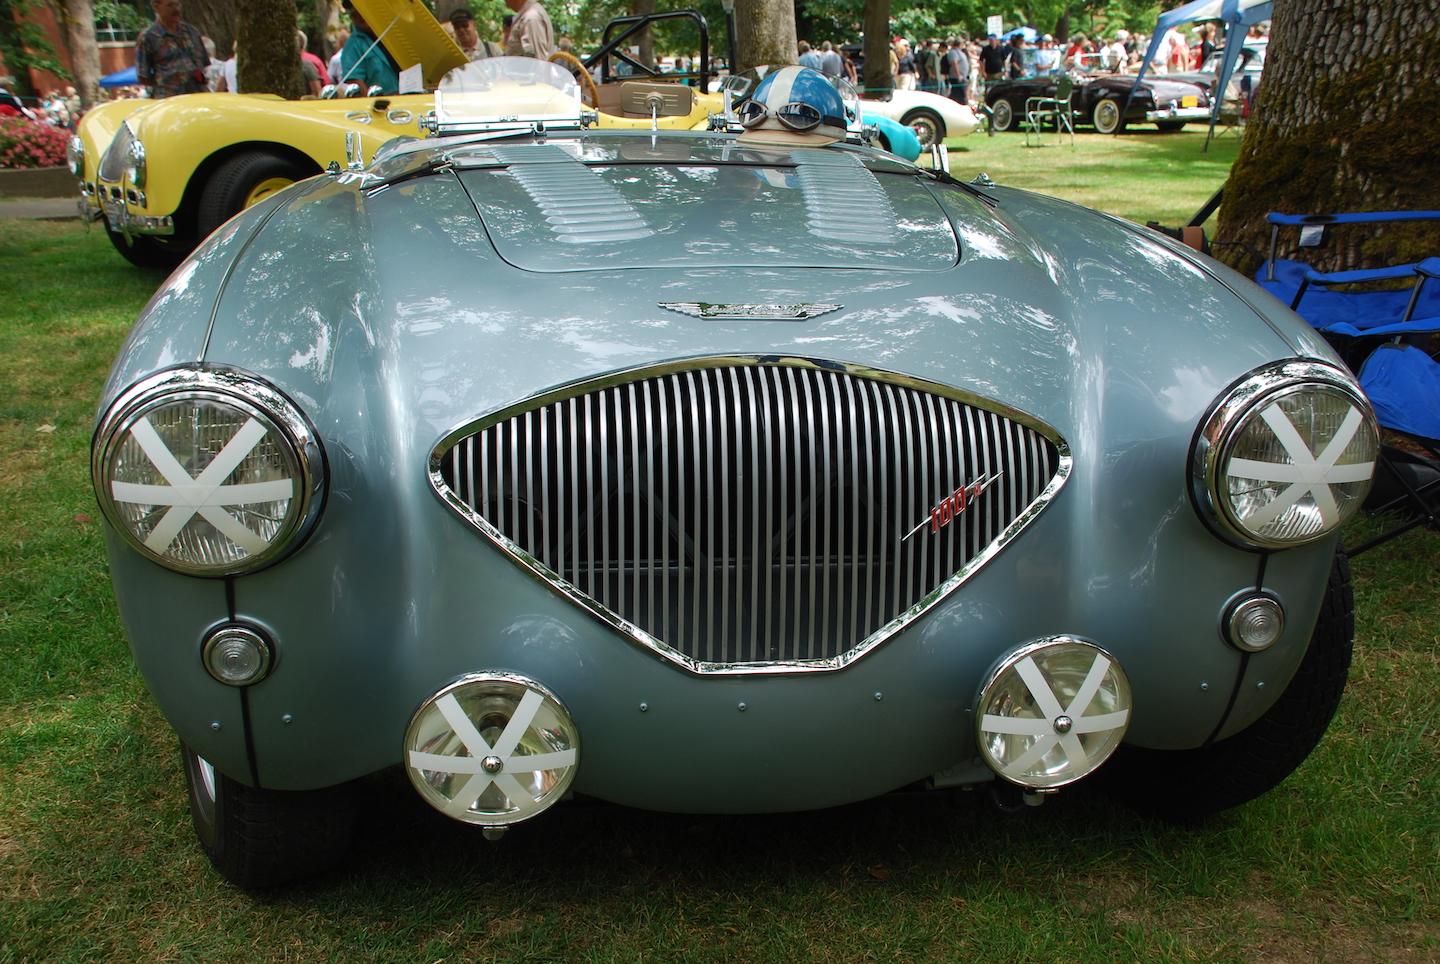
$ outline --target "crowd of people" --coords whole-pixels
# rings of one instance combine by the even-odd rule
[[[213,43],[182,17],[181,0],[151,0],[156,19],[138,38],[136,46],[137,77],[146,97],[160,98],[195,92],[241,92],[236,55],[218,59]],[[341,0],[350,25],[341,28],[334,44],[335,52],[327,63],[310,51],[306,33],[297,30],[296,49],[308,95],[319,95],[325,84],[357,84],[364,90],[375,88],[386,94],[400,93],[400,66],[377,39],[377,32],[348,0]],[[447,21],[454,38],[469,59],[503,55],[548,58],[553,52],[570,48],[567,37],[556,40],[551,20],[540,0],[504,0],[512,12],[504,18],[500,40],[480,39],[473,13],[465,7],[452,12]]]
[[[1032,45],[1023,31],[1013,31],[1005,37],[991,34],[982,41],[958,36],[912,40],[895,36],[889,50],[891,83],[894,89],[928,91],[966,103],[980,101],[986,85],[1003,80],[1070,70],[1135,73],[1149,46],[1151,37],[1119,29],[1109,33],[1073,34],[1059,42],[1051,34],[1038,35]],[[1195,28],[1193,42],[1176,28],[1166,32],[1150,70],[1155,74],[1198,69],[1217,48],[1216,37],[1208,25]],[[858,44],[822,43],[818,49],[805,40],[798,44],[798,62],[859,83],[863,80],[863,61]]]
[[[910,40],[895,36],[889,50],[891,83],[895,89],[929,91],[966,103],[980,101],[986,84],[1005,79],[1070,70],[1136,71],[1151,38],[1121,29],[1102,35],[1074,34],[1058,42],[1050,34],[1039,35],[1032,47],[1021,31],[980,41],[961,36]],[[156,20],[140,34],[135,48],[138,86],[109,91],[112,96],[164,97],[206,91],[240,93],[237,57],[218,58],[213,42],[183,18],[181,0],[151,0]],[[352,84],[389,94],[400,93],[400,68],[376,38],[376,32],[348,0],[341,0],[350,25],[340,29],[328,64],[310,50],[306,34],[297,30],[296,51],[308,95],[318,96],[325,84]],[[481,38],[472,10],[463,7],[451,12],[445,25],[469,60],[508,55],[548,58],[556,51],[571,51],[570,38],[556,37],[549,15],[540,0],[504,0],[511,13],[504,18],[500,38]],[[863,86],[863,56],[860,44],[826,41],[813,45],[807,41],[798,42],[797,63]],[[21,115],[63,127],[74,127],[82,109],[73,85],[27,106],[0,83],[0,117]],[[1218,46],[1210,26],[1195,27],[1194,43],[1174,28],[1165,34],[1151,69],[1155,73],[1196,69]],[[691,58],[680,56],[672,62],[676,71],[689,70]]]

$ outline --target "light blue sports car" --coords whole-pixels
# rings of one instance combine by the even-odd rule
[[[125,343],[101,399],[91,461],[120,609],[137,663],[182,744],[196,833],[218,870],[243,887],[266,886],[329,867],[350,840],[363,776],[402,771],[425,803],[492,836],[579,795],[668,812],[741,813],[827,807],[907,788],[983,787],[1036,802],[1104,767],[1141,805],[1188,816],[1238,804],[1279,783],[1319,741],[1344,687],[1352,636],[1350,584],[1337,529],[1364,499],[1378,446],[1373,416],[1351,377],[1311,329],[1235,273],[1144,228],[1040,195],[952,178],[857,144],[755,148],[727,132],[596,131],[573,118],[478,115],[441,93],[437,137],[389,145],[375,160],[305,181],[238,215],[205,241],[156,294]]]

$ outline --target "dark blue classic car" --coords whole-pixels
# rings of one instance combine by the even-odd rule
[[[1069,75],[1071,116],[1075,126],[1087,125],[1104,134],[1119,133],[1132,124],[1154,123],[1160,131],[1179,131],[1188,122],[1206,120],[1210,115],[1210,94],[1206,88],[1193,83],[1150,76],[1137,84],[1134,77],[1121,74],[1099,74],[1077,71]],[[1055,99],[1063,76],[1044,74],[991,84],[983,97],[991,112],[992,128],[997,131],[1017,129],[1026,122],[1027,102],[1034,98]]]

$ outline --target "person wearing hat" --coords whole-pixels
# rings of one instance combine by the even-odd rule
[[[359,84],[363,92],[373,87],[379,87],[382,94],[397,94],[399,85],[399,69],[379,42],[371,27],[349,0],[342,0],[342,6],[352,21],[353,29],[341,52],[341,82]]]
[[[494,42],[480,40],[472,12],[467,8],[461,7],[452,12],[448,18],[454,33],[457,44],[465,54],[468,60],[472,61],[505,55],[503,49]]]
[[[735,112],[743,129],[736,140],[743,145],[765,147],[821,147],[846,138],[847,126],[844,101],[834,83],[820,71],[813,68],[789,65],[767,73],[756,86],[751,96],[736,106]]]

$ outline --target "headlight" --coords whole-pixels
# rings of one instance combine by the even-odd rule
[[[274,388],[250,376],[227,370],[176,369],[150,377],[123,393],[107,411],[96,434],[92,450],[92,474],[100,507],[113,527],[140,553],[177,572],[201,576],[231,575],[263,568],[299,546],[317,519],[324,491],[324,459],[315,433],[292,402]]]
[[[84,177],[84,144],[80,136],[72,134],[67,143],[67,167],[72,174],[78,177]]]
[[[126,174],[129,185],[139,189],[144,189],[146,181],[146,157],[145,150],[141,142],[138,138],[131,141],[126,161]]]
[[[1248,375],[1216,404],[1198,436],[1192,458],[1192,484],[1204,516],[1226,537],[1257,548],[1284,548],[1311,542],[1333,532],[1360,507],[1368,491],[1380,444],[1372,409],[1351,378],[1331,366],[1294,360]]]

